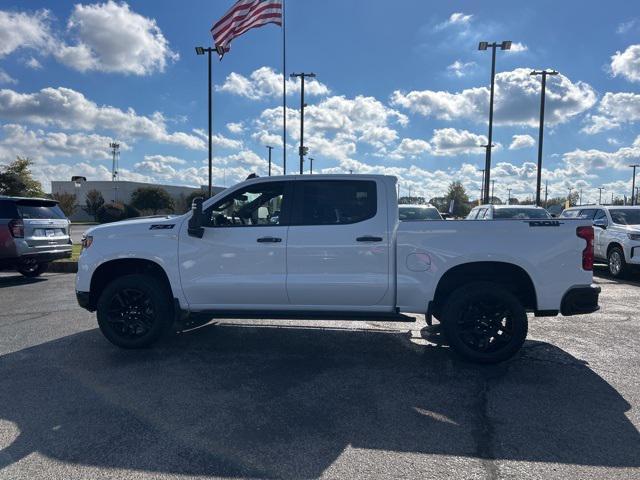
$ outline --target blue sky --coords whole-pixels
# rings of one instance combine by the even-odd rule
[[[318,81],[308,84],[305,137],[316,171],[397,174],[403,190],[431,197],[442,194],[450,180],[461,179],[473,197],[479,189],[485,152],[476,146],[486,141],[490,53],[477,51],[478,40],[513,40],[515,49],[498,53],[493,165],[496,194],[505,197],[507,188],[521,198],[534,194],[540,80],[527,75],[532,68],[556,68],[562,75],[549,79],[543,177],[549,181],[551,195],[565,195],[569,187],[582,188],[585,201],[596,199],[597,187],[603,186],[607,195],[622,196],[630,192],[630,163],[640,162],[640,11],[630,2],[565,2],[471,2],[287,0],[287,72],[314,71]],[[206,59],[195,55],[194,45],[210,46],[209,28],[234,2],[219,1],[158,1],[80,3],[61,1],[0,2],[0,163],[7,163],[19,154],[35,160],[34,172],[44,183],[82,173],[92,179],[109,179],[110,165],[107,145],[112,138],[122,143],[120,178],[162,183],[196,185],[206,181]],[[275,145],[274,162],[281,166],[281,28],[268,24],[233,41],[230,53],[214,65],[214,183],[231,185],[251,172],[266,175],[266,144]],[[297,169],[299,87],[291,82],[288,117],[289,126],[288,173]]]

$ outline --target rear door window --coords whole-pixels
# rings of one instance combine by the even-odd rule
[[[566,210],[562,212],[561,217],[562,218],[574,218],[578,217],[579,211],[580,210]]]
[[[20,217],[24,219],[62,219],[66,218],[63,212],[57,204],[48,202],[42,202],[27,200],[29,201],[21,201],[17,203],[17,207]]]
[[[580,212],[580,217],[588,219],[593,220],[596,213],[596,209],[582,209]]]
[[[0,200],[0,219],[13,219],[18,216],[15,204],[15,202],[7,200]]]
[[[376,182],[364,180],[346,181],[333,181],[329,180],[315,181],[304,180],[295,182],[296,188],[296,203],[294,212],[293,223],[297,225],[330,225],[358,223],[376,216],[377,211],[377,205]]]

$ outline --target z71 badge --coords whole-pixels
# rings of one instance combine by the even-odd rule
[[[151,230],[156,229],[160,230],[161,229],[173,229],[175,225],[176,224],[154,224],[150,226],[150,228]]]

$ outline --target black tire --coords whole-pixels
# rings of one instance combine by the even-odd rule
[[[499,284],[488,282],[476,282],[465,285],[456,290],[448,297],[442,313],[443,328],[448,341],[455,353],[470,361],[487,364],[505,361],[517,353],[522,346],[527,336],[528,322],[526,311],[516,296]]]
[[[626,262],[623,250],[618,247],[612,247],[609,251],[607,255],[607,259],[608,269],[610,275],[615,278],[623,278],[627,277],[629,272],[629,268]]]
[[[152,345],[170,331],[173,321],[173,308],[170,291],[164,282],[150,275],[140,274],[131,274],[117,278],[107,285],[100,296],[97,305],[97,318],[100,329],[105,337],[112,343],[121,348],[130,349],[142,348]]]
[[[41,263],[29,262],[30,263],[25,263],[21,265],[17,268],[17,271],[26,277],[30,278],[34,278],[39,276],[46,271],[48,267],[48,263],[46,262]]]

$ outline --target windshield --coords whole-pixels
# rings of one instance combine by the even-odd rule
[[[439,213],[437,209],[432,207],[399,207],[399,218],[401,221],[424,220],[441,220],[442,218]]]
[[[65,215],[57,204],[45,202],[29,201],[18,203],[17,207],[21,218],[26,219],[64,219]]]
[[[547,219],[551,218],[550,214],[544,209],[524,208],[496,208],[494,212],[494,219]]]
[[[610,211],[613,223],[624,225],[640,225],[640,209],[614,209]]]

